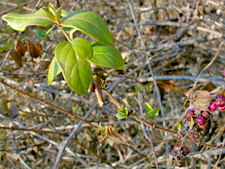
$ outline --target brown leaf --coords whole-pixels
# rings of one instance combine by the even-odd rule
[[[16,43],[16,50],[21,57],[24,56],[25,52],[26,52],[26,48],[24,44],[22,44],[24,43],[18,40]]]
[[[212,82],[208,82],[207,84],[203,86],[201,90],[205,90],[210,92],[211,91],[213,90],[214,86],[214,84]]]
[[[33,44],[28,40],[28,50],[30,54],[31,57],[33,58],[37,58],[39,55],[41,58],[42,54],[42,45],[40,44],[35,45]]]
[[[41,44],[37,44],[34,49],[35,53],[35,57],[36,57],[40,56],[41,58],[42,54],[42,45]]]
[[[209,104],[213,101],[213,96],[210,94],[211,93],[205,90],[200,90],[202,91],[196,91],[195,96],[194,94],[194,98],[191,102],[194,104],[195,108],[197,108],[204,111],[207,111],[208,109]]]
[[[18,54],[18,52],[16,50],[12,49],[11,52],[11,56],[13,59],[14,61],[15,59],[16,64],[20,67],[22,67],[22,56]]]
[[[102,107],[104,103],[104,101],[101,89],[101,78],[100,77],[95,75],[94,77],[93,75],[93,83],[95,87],[95,92],[99,106]]]
[[[35,50],[34,52],[35,48],[34,50],[35,46],[28,40],[28,50],[30,54],[30,55],[33,59],[35,56]]]

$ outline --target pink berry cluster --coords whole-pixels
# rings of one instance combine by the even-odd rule
[[[206,128],[208,124],[208,120],[211,114],[209,111],[202,111],[196,108],[195,107],[192,111],[192,109],[188,109],[186,115],[186,119],[187,121],[191,121],[191,118],[193,118],[196,122],[199,127],[199,128],[204,129]]]
[[[225,97],[221,94],[219,94],[214,102],[211,103],[208,108],[211,112],[215,111],[216,109],[221,112],[221,111],[225,111]]]
[[[175,147],[174,148],[172,152],[171,153],[172,157],[173,155],[173,159],[177,160],[178,166],[181,167],[183,166],[182,162],[180,160],[182,157],[188,155],[190,152],[189,148],[184,146],[179,146],[181,145],[177,144],[173,146]]]

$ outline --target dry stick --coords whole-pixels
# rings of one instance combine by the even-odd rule
[[[58,109],[60,111],[65,113],[69,115],[73,118],[78,119],[76,120],[83,121],[85,123],[86,123],[95,128],[97,128],[99,127],[92,124],[92,123],[82,119],[83,118],[77,117],[79,116],[74,115],[71,113],[63,109],[48,102],[39,98],[37,98],[37,97],[24,92],[8,84],[2,80],[1,82],[5,85],[14,90],[20,93],[29,97],[37,100],[56,109]]]
[[[56,134],[66,136],[68,136],[68,134],[60,132],[49,131],[45,130],[31,129],[22,128],[12,127],[1,127],[0,125],[0,129],[18,130],[23,131],[32,131],[38,133],[45,133]],[[91,153],[92,154],[96,157],[100,159],[102,162],[106,163],[112,167],[113,168],[115,167],[111,166],[111,164],[105,160],[100,156],[99,156],[89,149],[87,148],[76,140],[74,139],[70,139],[74,142],[79,145],[84,149]],[[22,150],[20,149],[25,149],[28,147],[24,147],[17,149],[1,150],[4,151],[18,151],[19,149]],[[40,144],[41,143],[37,144],[29,146],[30,147],[32,147],[40,145]],[[41,144],[45,143],[44,142],[42,143]],[[143,156],[142,153],[141,155]]]
[[[164,131],[169,132],[175,134],[176,134],[178,133],[169,129],[164,128],[150,123],[147,121],[146,121],[143,119],[134,114],[130,115],[135,118],[135,119],[144,123],[152,128],[154,128]],[[199,142],[195,140],[190,139],[192,138],[186,137],[188,139],[194,142],[198,145],[200,144],[201,145],[209,147],[218,148],[225,148],[225,146],[217,146],[213,145],[200,142]]]
[[[209,68],[216,59],[220,51],[221,47],[225,41],[222,41],[219,46],[219,48],[217,52],[213,58],[210,62],[199,74],[194,84],[193,88],[196,86],[199,78],[204,71]]]
[[[0,13],[0,16],[9,12],[18,8],[17,6],[15,7],[13,7],[7,10]],[[27,2],[21,4],[21,6],[24,6],[36,0],[31,0]]]
[[[163,124],[164,128],[166,128],[166,124],[165,122],[163,108],[160,95],[156,80],[155,80],[153,71],[149,61],[146,55],[146,59],[148,67],[150,71],[151,75],[153,78],[153,82],[155,87],[158,100],[160,107],[161,113],[163,120]],[[127,1],[129,5],[133,21],[139,37],[142,45],[144,48],[146,54],[146,50],[145,45],[142,38],[141,34],[138,27],[137,26],[137,25],[134,14],[132,5],[129,0],[127,0]],[[166,144],[166,152],[167,160],[169,160],[169,153],[168,146],[168,142],[164,143]],[[155,157],[156,168],[158,168],[157,157]],[[164,134],[166,138],[167,134],[167,133],[165,132]],[[155,149],[151,150],[154,151],[154,150]]]
[[[115,167],[114,167],[107,161],[103,158],[101,157],[103,156],[99,156],[95,153],[89,149],[87,148],[76,140],[72,138],[71,140],[82,147],[82,148],[86,150],[90,153],[98,158],[103,162],[108,164],[109,165],[113,168],[115,169]]]

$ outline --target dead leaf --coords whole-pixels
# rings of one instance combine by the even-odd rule
[[[41,44],[37,44],[34,49],[35,53],[35,57],[39,57],[37,56],[41,57],[42,55],[42,45]]]
[[[35,51],[34,46],[28,39],[28,50],[30,54],[30,55],[33,59],[35,57],[35,53],[34,49]]]
[[[22,44],[24,43],[18,40],[16,43],[16,50],[20,56],[24,56],[25,52],[26,52],[26,48],[24,44]]]
[[[41,58],[42,54],[42,45],[40,44],[35,45],[33,44],[28,40],[28,50],[30,54],[31,57],[33,58],[37,58],[39,55]]]
[[[93,75],[93,80],[92,80],[95,87],[95,92],[97,100],[98,103],[100,107],[102,107],[104,103],[104,101],[101,89],[101,78],[99,76],[95,75],[94,77]]]
[[[209,104],[213,101],[213,96],[210,94],[211,93],[205,90],[200,90],[202,91],[196,91],[195,96],[194,94],[194,98],[191,102],[194,104],[195,108],[197,108],[204,111],[207,111],[208,109]]]
[[[14,61],[15,59],[16,64],[20,67],[22,67],[22,56],[18,54],[18,52],[16,50],[12,49],[11,52],[11,56],[13,59]]]
[[[201,90],[205,90],[211,92],[213,90],[214,86],[215,85],[211,82],[208,82],[207,84],[203,86]]]

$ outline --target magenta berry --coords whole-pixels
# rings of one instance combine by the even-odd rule
[[[221,98],[217,98],[214,103],[216,106],[220,106],[220,107],[225,105],[225,97]]]
[[[183,167],[182,161],[181,163],[179,160],[178,165],[178,167]]]
[[[208,111],[204,111],[203,110],[202,115],[205,119],[208,119],[210,117],[210,113]]]
[[[216,97],[222,99],[225,97],[221,94],[220,94]]]
[[[208,108],[211,112],[215,111],[217,107],[214,103],[210,103],[209,107]]]
[[[206,121],[204,117],[203,116],[199,116],[196,121],[197,124],[199,125],[203,125],[205,122]]]
[[[205,121],[205,123],[201,125],[199,124],[198,123],[199,128],[204,129],[207,127],[208,123],[208,121]]]
[[[186,115],[186,120],[189,121],[191,120],[191,118],[194,114],[194,112],[190,109],[188,109]]]
[[[194,112],[196,112],[200,110],[201,109],[195,108],[194,107]]]
[[[217,108],[219,112],[220,110],[220,112],[225,110],[225,105],[223,106],[218,106]]]
[[[190,151],[188,147],[182,147],[181,150],[182,150],[182,154],[186,156],[186,155],[190,153]]]

